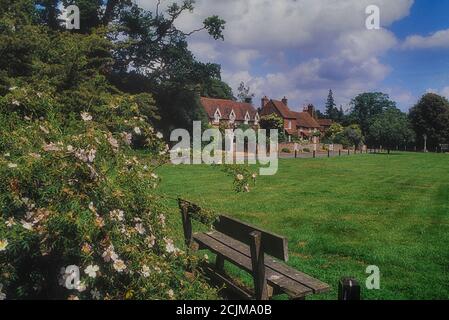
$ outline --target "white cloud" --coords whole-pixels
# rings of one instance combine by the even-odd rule
[[[406,39],[402,45],[402,48],[407,49],[417,49],[440,48],[449,48],[449,29],[445,30],[441,30],[434,33],[428,36],[413,35],[406,38]]]
[[[247,82],[258,99],[265,95],[275,98],[281,98],[286,94],[293,105],[297,107],[308,102],[320,104],[324,101],[330,88],[334,90],[338,103],[346,104],[356,94],[364,90],[374,90],[390,71],[390,67],[383,64],[381,59],[384,54],[397,45],[398,41],[387,28],[394,22],[407,16],[414,1],[409,0],[261,0],[196,0],[194,13],[185,13],[177,23],[178,27],[187,32],[198,28],[206,17],[215,14],[226,20],[225,41],[213,41],[205,32],[196,34],[188,40],[190,48],[200,60],[222,63],[223,77],[235,91],[241,81]],[[365,26],[366,15],[365,8],[372,4],[380,6],[382,30],[367,30]],[[157,0],[137,0],[144,8],[154,8]],[[164,1],[165,5],[174,1]]]

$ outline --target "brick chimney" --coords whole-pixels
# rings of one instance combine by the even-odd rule
[[[282,98],[282,103],[287,106],[288,106],[288,99],[284,96],[283,100]]]
[[[314,118],[315,118],[315,113],[314,106],[312,104],[308,104],[310,105],[306,105],[308,106],[304,108],[304,111],[308,113],[309,113],[310,116]]]
[[[261,101],[261,108],[264,108],[267,103],[269,102],[269,98],[266,96],[264,96]]]

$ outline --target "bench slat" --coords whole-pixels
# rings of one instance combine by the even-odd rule
[[[261,232],[262,236],[262,247],[264,252],[274,257],[288,262],[288,243],[286,238],[266,231],[230,217],[221,215],[218,222],[215,225],[215,229],[228,236],[246,244],[249,245],[249,234],[255,231]]]
[[[279,262],[267,255],[265,257],[265,264],[268,270],[272,270],[277,272],[284,276],[293,280],[313,290],[313,293],[321,293],[329,291],[330,287],[326,284],[308,275],[298,271],[290,267]],[[214,239],[227,246],[231,247],[235,250],[248,257],[249,259],[251,256],[249,247],[231,238],[226,235],[216,231],[208,233],[207,234]]]
[[[227,260],[233,263],[251,274],[252,270],[251,259],[247,256],[220,242],[213,238],[209,235],[204,233],[198,233],[193,236],[194,240],[199,244],[201,249],[208,249],[216,254],[220,254]],[[312,289],[296,281],[281,274],[270,268],[266,268],[266,276],[268,284],[294,298],[300,298],[313,293]]]

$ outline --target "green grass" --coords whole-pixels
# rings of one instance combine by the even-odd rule
[[[393,155],[364,155],[327,159],[303,159],[281,160],[278,175],[259,177],[255,188],[249,193],[235,194],[232,188],[232,178],[224,175],[219,169],[207,166],[168,166],[158,170],[163,179],[161,191],[174,197],[180,195],[190,200],[206,204],[210,208],[236,217],[288,238],[290,255],[289,265],[330,284],[332,288],[331,293],[314,296],[313,299],[337,299],[336,284],[341,276],[354,276],[361,282],[363,299],[449,299],[449,155],[398,153]],[[381,272],[381,290],[364,290],[366,276],[365,270],[368,265],[377,265]],[[180,221],[175,202],[169,201],[173,221]],[[183,237],[179,222],[174,222],[178,229],[178,238]]]

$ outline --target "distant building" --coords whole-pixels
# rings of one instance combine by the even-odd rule
[[[226,122],[235,127],[244,124],[254,126],[259,124],[260,117],[256,109],[249,103],[235,102],[237,101],[222,99],[217,99],[202,97],[199,99],[208,116],[210,125],[217,126],[221,123]]]
[[[288,105],[288,100],[285,96],[282,100],[272,100],[265,96],[261,102],[261,109],[260,115],[264,116],[272,114],[276,114],[284,120],[284,129],[286,134],[290,137],[299,137],[303,139],[311,140],[315,132],[321,132],[322,134],[332,125],[332,121],[328,119],[317,119],[313,105],[309,105],[305,107],[303,112],[299,112],[291,111]]]

